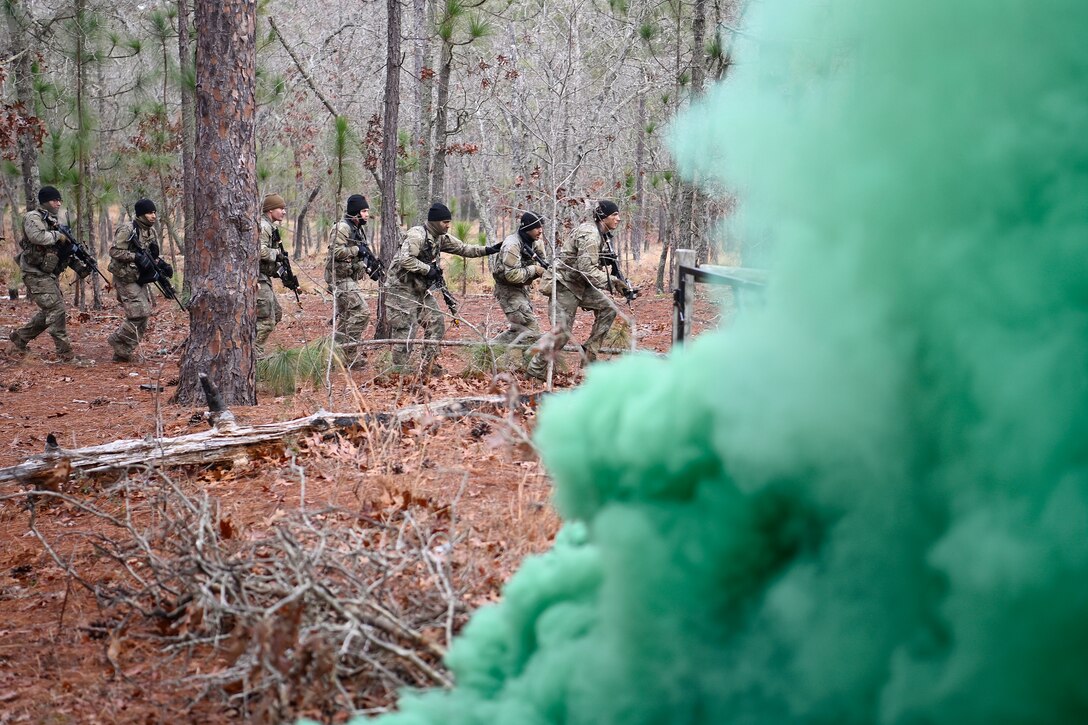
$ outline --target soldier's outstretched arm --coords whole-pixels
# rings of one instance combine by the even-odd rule
[[[491,247],[475,245],[469,245],[450,235],[446,235],[443,239],[441,245],[441,251],[456,254],[460,256],[471,258],[486,256],[493,252],[489,251]]]

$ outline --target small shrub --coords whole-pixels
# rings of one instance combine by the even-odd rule
[[[463,376],[467,378],[482,377],[490,377],[494,372],[513,371],[523,369],[528,362],[524,357],[524,348],[510,348],[504,345],[482,343],[468,348],[468,363]]]
[[[324,382],[329,363],[329,356],[332,355],[332,366],[334,370],[342,370],[345,365],[345,356],[341,347],[333,342],[331,337],[323,337],[311,342],[299,349],[297,368],[297,375],[302,381],[310,383],[314,388],[320,387]]]
[[[323,384],[328,363],[330,351],[334,355],[333,364],[335,369],[343,369],[343,353],[339,346],[332,345],[329,337],[323,337],[299,348],[278,348],[257,362],[257,381],[271,393],[278,396],[294,395],[300,383],[308,383],[316,389]]]
[[[298,349],[277,348],[276,350],[257,361],[257,367],[256,376],[257,382],[275,396],[293,395],[297,388]]]

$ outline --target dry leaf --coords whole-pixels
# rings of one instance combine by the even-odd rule
[[[123,636],[116,633],[111,633],[109,645],[106,654],[107,659],[117,672],[121,671],[119,659],[122,650],[123,642]]]
[[[234,534],[234,529],[231,521],[229,517],[224,517],[219,519],[219,532],[222,539],[227,540],[232,538]]]

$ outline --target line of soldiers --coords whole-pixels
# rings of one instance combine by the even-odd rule
[[[517,230],[500,243],[483,246],[466,244],[449,233],[453,215],[445,205],[436,202],[428,211],[426,223],[409,228],[388,270],[370,246],[366,231],[370,205],[362,194],[348,197],[344,215],[331,232],[324,276],[334,299],[335,341],[349,352],[349,367],[358,368],[367,362],[361,343],[371,312],[358,282],[365,276],[384,285],[391,338],[410,341],[420,327],[425,340],[442,341],[446,323],[431,290],[441,291],[453,316],[456,302],[446,287],[441,264],[442,252],[469,258],[490,256],[489,269],[495,281],[495,295],[510,326],[492,341],[497,344],[534,344],[542,337],[528,292],[535,280],[544,279],[544,292],[550,296],[554,280],[556,322],[547,342],[529,361],[527,374],[543,379],[549,357],[568,343],[578,308],[594,313],[594,325],[583,350],[588,363],[594,361],[616,316],[616,306],[605,292],[619,291],[631,301],[637,292],[619,272],[611,236],[621,221],[617,204],[603,199],[595,207],[592,220],[579,225],[551,263],[542,244],[543,218],[532,212],[523,213]],[[66,329],[66,314],[58,277],[70,267],[82,278],[98,271],[93,257],[80,247],[70,229],[58,222],[62,194],[48,185],[38,192],[39,207],[25,214],[18,261],[28,292],[40,310],[27,324],[9,333],[16,354],[25,353],[29,342],[48,329],[61,360],[76,360]],[[152,310],[150,285],[155,282],[168,297],[174,297],[168,281],[174,270],[161,257],[156,229],[157,211],[153,201],[143,198],[135,204],[132,225],[119,225],[110,251],[113,285],[126,317],[108,340],[117,362],[133,362]],[[259,226],[259,262],[255,349],[259,357],[283,314],[271,283],[277,278],[298,295],[298,286],[278,229],[286,215],[286,202],[279,194],[265,196]],[[422,345],[422,366],[428,375],[441,374],[438,345]],[[411,347],[405,343],[393,345],[392,360],[395,371],[406,372]]]
[[[27,324],[10,332],[9,337],[16,355],[25,354],[31,341],[44,332],[50,332],[59,360],[79,362],[67,333],[67,315],[59,282],[60,275],[71,267],[81,279],[99,271],[93,256],[81,247],[71,229],[60,223],[57,215],[63,202],[60,192],[52,186],[43,186],[38,193],[39,207],[24,215],[22,237],[17,261],[30,297],[39,309]],[[115,292],[125,312],[125,319],[108,340],[117,362],[129,362],[135,359],[136,349],[145,332],[152,307],[148,285],[172,277],[173,269],[161,257],[155,225],[157,214],[155,204],[146,198],[135,203],[132,226],[119,225],[110,252],[109,270],[112,274]]]
[[[594,312],[594,325],[583,349],[587,362],[594,362],[616,315],[616,306],[605,292],[621,292],[630,302],[638,293],[619,272],[612,234],[620,223],[619,207],[612,201],[602,199],[594,210],[593,219],[577,227],[553,264],[545,259],[547,253],[542,243],[543,219],[531,211],[522,215],[518,229],[501,242],[486,246],[467,245],[449,233],[453,214],[440,202],[429,208],[426,223],[409,228],[387,271],[369,244],[365,229],[369,216],[369,205],[363,195],[352,195],[347,201],[344,215],[331,233],[324,278],[334,296],[335,341],[349,351],[348,367],[359,368],[367,362],[361,343],[371,312],[358,284],[364,275],[375,281],[383,281],[391,338],[409,341],[421,327],[424,340],[439,341],[444,338],[446,321],[431,290],[441,291],[453,316],[457,314],[443,277],[441,253],[450,253],[469,258],[490,256],[489,269],[495,281],[494,293],[510,326],[491,342],[498,344],[534,344],[542,335],[529,295],[530,286],[538,279],[545,279],[544,292],[550,296],[554,275],[556,322],[547,345],[531,358],[526,373],[543,380],[549,358],[569,341],[578,308]],[[261,238],[261,264],[286,254],[280,245],[271,244],[273,224],[283,219],[283,198],[272,194],[264,199]],[[258,297],[258,345],[262,347],[281,315],[262,266],[262,283],[270,287]],[[421,364],[428,375],[441,374],[438,345],[422,345]],[[406,373],[410,343],[396,343],[392,352],[393,370]]]

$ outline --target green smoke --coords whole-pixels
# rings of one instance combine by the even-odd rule
[[[593,370],[583,389],[550,402],[543,413],[538,436],[568,527],[552,552],[525,562],[497,606],[477,613],[449,655],[459,686],[451,692],[405,696],[389,725],[457,724],[844,723],[1088,723],[1088,42],[1088,5],[1082,0],[764,1],[753,6],[732,78],[680,122],[677,151],[692,170],[718,177],[740,197],[739,234],[771,240],[776,258],[766,307],[665,361],[631,358]]]

